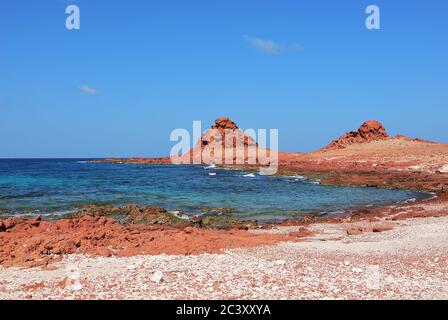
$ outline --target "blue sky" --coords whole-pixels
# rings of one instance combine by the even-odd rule
[[[193,120],[200,120],[208,127],[216,117],[229,116],[243,128],[279,128],[279,149],[287,151],[309,151],[319,148],[346,131],[357,128],[366,119],[379,119],[390,132],[448,143],[448,60],[447,27],[448,5],[447,1],[391,1],[257,0],[234,1],[114,0],[40,0],[1,0],[0,8],[0,157],[67,157],[156,156],[168,154],[173,144],[168,136],[174,128],[191,128]],[[81,30],[69,31],[65,29],[65,6],[77,3],[81,12]],[[364,25],[366,7],[375,3],[381,10],[381,30],[367,30]]]

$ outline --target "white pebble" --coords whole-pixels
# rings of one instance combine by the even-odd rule
[[[151,277],[151,281],[152,281],[157,284],[161,282],[159,281],[162,281],[163,277],[163,273],[160,271],[156,271]]]
[[[75,291],[79,291],[83,289],[83,287],[80,283],[76,283],[78,284],[75,284],[71,286],[70,287],[71,290]]]
[[[285,265],[286,263],[286,261],[284,260],[276,260],[274,263],[277,265]]]

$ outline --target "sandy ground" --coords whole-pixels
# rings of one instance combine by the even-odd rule
[[[393,220],[390,215],[376,219],[335,223],[320,223],[308,226],[315,234],[299,242],[285,242],[252,248],[223,250],[221,254],[177,255],[152,255],[125,257],[90,257],[82,255],[70,255],[46,269],[21,269],[0,267],[0,299],[7,299],[448,299],[448,216],[431,217],[432,213],[438,212],[447,205],[438,203],[426,206],[427,217]],[[298,230],[299,226],[277,226],[269,229],[251,231],[258,233],[289,233]],[[380,232],[372,232],[375,226],[386,224],[394,229]],[[357,235],[348,235],[347,230],[358,228],[367,230]],[[396,212],[395,216],[413,209],[416,205],[411,205]]]
[[[367,143],[356,144],[350,145],[343,149],[325,150],[321,150],[307,154],[289,153],[281,153],[280,158],[285,163],[297,161],[316,165],[314,169],[325,170],[323,169],[333,170],[348,169],[352,170],[356,168],[367,170],[392,170],[412,172],[422,172],[431,173],[444,172],[448,167],[444,168],[448,163],[448,144],[442,144],[410,139],[403,137],[394,137],[386,140],[374,141]]]

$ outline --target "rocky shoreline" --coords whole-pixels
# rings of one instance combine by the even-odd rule
[[[433,192],[439,198],[415,203],[424,207],[435,201],[445,201],[448,188],[448,174],[443,170],[448,162],[448,145],[429,142],[418,139],[411,139],[401,136],[389,137],[384,127],[378,121],[367,121],[356,131],[350,131],[320,150],[308,154],[302,153],[279,153],[279,175],[299,174],[318,181],[322,184],[350,186],[364,186],[406,189],[417,191]],[[277,226],[292,225],[301,226],[325,222],[337,223],[347,218],[347,215],[318,217],[312,214],[303,214],[300,219],[262,225],[257,225],[256,221],[241,221],[231,216],[232,208],[205,208],[202,216],[185,217],[181,212],[173,214],[162,208],[131,205],[119,207],[91,205],[65,216],[62,221],[42,221],[40,217],[27,218],[23,217],[0,219],[0,244],[4,247],[0,251],[0,265],[45,265],[56,256],[85,250],[76,242],[61,250],[42,249],[39,243],[31,246],[37,250],[28,249],[30,257],[17,259],[15,250],[18,250],[17,234],[25,230],[30,237],[42,231],[37,226],[44,225],[58,229],[70,226],[66,232],[78,232],[73,226],[82,225],[87,233],[89,228],[96,230],[99,225],[110,225],[118,228],[114,231],[131,234],[158,232],[165,229],[182,234],[195,230],[205,234],[216,232],[243,232],[260,228],[267,229]],[[96,162],[108,162],[128,164],[166,164],[170,161],[169,157],[147,159],[143,158],[113,159],[96,160]],[[348,219],[372,217],[380,217],[391,212],[391,208],[363,208],[355,210]],[[219,118],[211,129],[226,130],[240,130],[235,123],[227,118]],[[110,250],[100,245],[94,251],[90,243],[85,252],[104,255],[112,254]],[[206,133],[198,146],[208,145],[214,141],[208,142]],[[109,234],[110,238],[123,239],[121,234]],[[251,166],[243,165],[234,168],[250,170]],[[202,251],[188,249],[180,252],[186,253]],[[405,204],[394,206],[400,209]],[[240,134],[241,139],[246,139],[244,135]],[[228,244],[222,243],[223,249]],[[11,247],[10,242],[17,243]],[[52,235],[48,235],[50,243]],[[418,216],[418,209],[414,215]],[[167,241],[172,241],[168,236]],[[305,228],[302,233],[306,234]]]
[[[281,224],[246,230],[205,229],[190,227],[179,229],[166,226],[131,225],[125,226],[106,216],[87,216],[54,222],[46,222],[36,218],[31,221],[24,221],[1,233],[0,238],[10,246],[0,246],[2,263],[0,267],[0,298],[7,299],[210,299],[368,299],[448,298],[447,276],[448,272],[448,210],[448,198],[443,197],[391,208],[377,208],[326,221],[304,220],[299,226],[297,221],[287,221]]]
[[[240,221],[231,216],[231,208],[209,208],[202,217],[196,216],[185,219],[181,213],[173,214],[161,208],[130,205],[121,207],[103,206],[88,206],[59,221],[46,221],[38,217],[0,218],[0,298],[45,298],[56,294],[53,298],[121,298],[108,287],[123,281],[135,289],[139,284],[135,279],[145,280],[152,295],[146,296],[146,290],[134,295],[123,288],[124,298],[176,298],[183,293],[183,298],[213,297],[218,298],[303,298],[315,297],[372,298],[448,297],[448,288],[433,283],[447,283],[448,241],[448,145],[407,138],[400,136],[390,137],[378,122],[366,122],[356,131],[349,132],[322,149],[311,153],[279,153],[279,174],[298,174],[331,185],[368,186],[430,192],[437,194],[434,198],[391,206],[359,209],[348,215],[320,217],[305,214],[299,220],[288,220],[278,223],[258,225],[251,221]],[[252,256],[279,271],[280,279],[264,267],[249,264],[265,281],[257,286],[261,291],[254,290],[249,283],[259,281],[247,274],[239,276],[246,285],[243,289],[235,282],[232,287],[216,285],[220,280],[201,267],[218,269],[222,267],[220,260],[213,256],[223,256],[233,253],[241,259]],[[340,275],[337,281],[332,281],[332,271],[329,267],[336,260],[344,271],[355,260],[363,267],[352,267],[358,270],[371,266],[379,267],[387,276],[405,279],[404,283],[384,280],[383,295],[378,291],[360,290],[350,287],[350,275],[355,278],[358,272]],[[136,274],[134,278],[116,274],[109,268],[101,275],[89,272],[79,279],[81,289],[66,291],[72,280],[62,277],[59,270],[73,263],[74,258],[81,267],[88,261],[93,265],[101,262],[119,266],[125,260],[133,265],[142,265],[128,272]],[[197,270],[211,277],[205,282],[194,283],[187,279],[182,285],[166,267],[164,255],[178,257],[180,266],[189,259],[198,264]],[[151,164],[168,164],[170,158],[105,159],[99,162]],[[16,268],[41,267],[49,279],[36,282],[33,277],[22,276],[35,272],[19,274]],[[276,290],[288,277],[293,279],[295,273],[304,282],[285,295]],[[139,278],[145,274],[155,275],[162,268],[166,285]],[[312,292],[310,276],[321,281],[322,288]],[[208,282],[214,289],[204,296],[200,292]],[[423,287],[420,293],[414,292],[406,282]],[[434,277],[434,282],[424,282],[419,276]],[[229,277],[229,271],[219,270],[222,279]],[[395,263],[395,271],[389,268],[387,261]],[[243,261],[239,271],[248,272]],[[353,294],[343,292],[348,287],[352,288]],[[432,260],[429,266],[423,261]]]
[[[56,220],[43,219],[39,216],[23,216],[0,219],[0,265],[19,267],[46,267],[70,254],[87,254],[97,256],[129,256],[143,254],[180,254],[185,255],[207,253],[218,253],[228,248],[257,246],[287,241],[298,241],[313,234],[307,227],[323,223],[372,222],[383,220],[404,220],[412,218],[438,217],[448,215],[448,210],[425,210],[429,206],[440,205],[448,207],[448,197],[444,192],[432,198],[414,202],[411,211],[403,211],[410,206],[406,203],[385,207],[360,208],[346,214],[332,215],[301,214],[300,218],[260,224],[252,220],[241,220],[231,216],[232,208],[208,208],[202,216],[183,217],[181,212],[173,213],[157,207],[130,205],[119,207],[107,205],[100,206],[94,205],[84,207],[77,211],[60,217]],[[347,235],[357,235],[366,232],[381,232],[393,229],[387,223],[368,227],[347,229]],[[281,236],[273,236],[266,234],[261,237],[255,236],[258,230],[270,230],[278,227],[295,227],[294,231]],[[27,239],[20,242],[16,239]]]

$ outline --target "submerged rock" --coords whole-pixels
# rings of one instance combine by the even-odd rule
[[[94,217],[105,216],[113,216],[124,215],[122,207],[115,207],[111,205],[90,205],[84,207],[73,213],[69,215],[69,217],[74,218],[81,217],[87,215]]]
[[[82,208],[68,217],[75,218],[86,216],[99,217],[112,217],[116,218],[120,221],[130,224],[156,224],[178,226],[182,226],[189,223],[177,216],[169,213],[166,209],[158,207],[147,206],[129,205],[118,207],[107,205],[102,206],[94,205],[93,205]]]
[[[227,214],[232,213],[236,211],[234,208],[223,207],[213,208],[209,208],[205,207],[207,208],[202,208],[201,211],[205,213],[216,214],[220,215],[221,214]]]
[[[165,225],[183,228],[187,226],[191,226],[223,229],[236,227],[246,229],[257,224],[253,221],[243,221],[228,214],[236,210],[233,208],[203,208],[202,211],[206,213],[204,216],[198,215],[191,216],[187,219],[182,219],[183,215],[181,212],[171,213],[164,208],[149,206],[128,205],[119,207],[107,205],[102,206],[94,205],[82,208],[74,213],[69,215],[70,218],[79,218],[84,216],[101,217],[112,217],[125,224]]]
[[[194,216],[189,217],[189,222],[193,224],[194,225],[202,226],[202,217],[197,215],[192,215]]]
[[[186,221],[176,216],[171,214],[163,208],[155,207],[148,207],[128,206],[129,212],[123,222],[134,224],[158,224],[176,226],[181,226],[188,225],[188,221]]]
[[[234,228],[236,227],[240,229],[248,229],[251,227],[256,226],[256,222],[247,220],[247,221],[240,220],[237,218],[227,215],[207,215],[202,217],[202,227],[208,228],[227,229]]]

